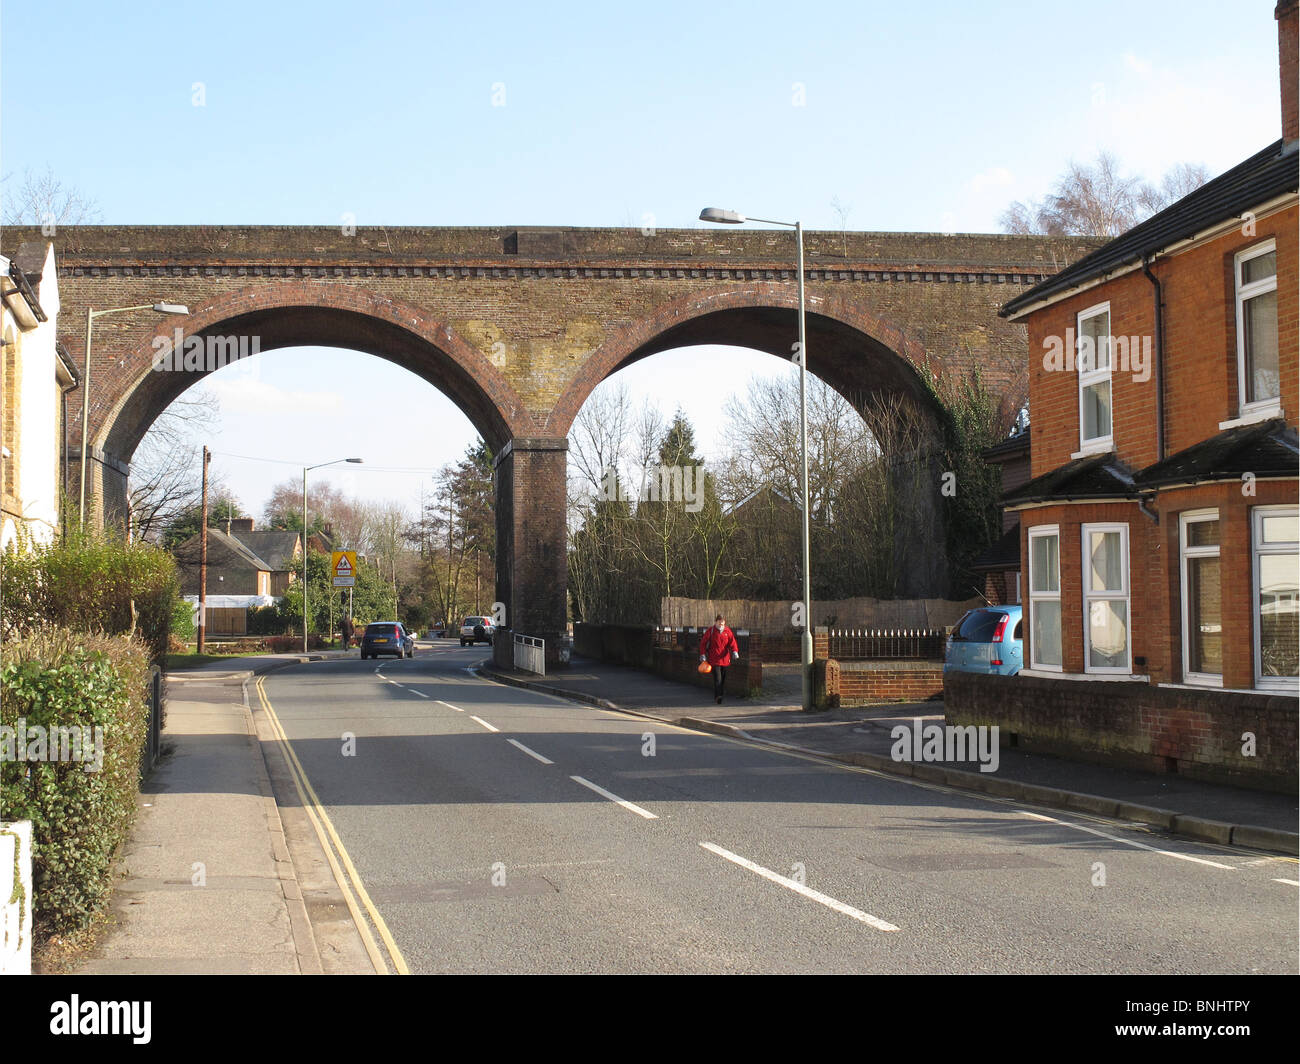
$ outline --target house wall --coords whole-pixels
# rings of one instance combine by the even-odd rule
[[[1057,505],[1022,510],[1021,558],[1028,559],[1028,533],[1033,527],[1059,525],[1060,545],[1063,673],[1084,673],[1084,624],[1082,524],[1119,522],[1127,526],[1129,539],[1130,641],[1134,675],[1149,677],[1151,683],[1183,683],[1180,513],[1193,510],[1218,509],[1220,526],[1220,591],[1223,602],[1223,687],[1231,689],[1254,688],[1255,639],[1251,510],[1257,506],[1297,504],[1296,481],[1256,481],[1253,495],[1245,495],[1236,480],[1160,492],[1152,508],[1159,517],[1158,524],[1131,503]],[[1032,624],[1024,625],[1025,667],[1032,670]],[[1028,561],[1022,571],[1022,599],[1028,615]]]
[[[33,543],[47,543],[55,536],[59,521],[60,460],[62,423],[56,333],[60,305],[53,257],[47,255],[38,295],[47,320],[25,330],[5,306],[2,316],[4,341],[0,386],[3,408],[0,412],[4,444],[10,454],[2,459],[3,483],[0,495],[2,549],[13,540],[28,536]]]
[[[1278,251],[1279,347],[1283,410],[1292,424],[1300,401],[1297,367],[1297,232],[1298,210],[1295,205],[1256,222],[1253,236],[1236,227],[1223,236],[1153,264],[1152,271],[1163,285],[1166,456],[1218,433],[1220,423],[1238,416],[1237,345],[1234,269],[1235,254],[1273,238]],[[1078,373],[1046,368],[1045,359],[1052,337],[1064,341],[1068,330],[1077,330],[1077,313],[1109,300],[1112,335],[1150,340],[1154,352],[1154,288],[1139,269],[1031,314],[1027,321],[1030,358],[1032,472],[1035,477],[1066,464],[1080,450]],[[1116,370],[1112,375],[1113,430],[1116,456],[1134,470],[1156,463],[1156,376],[1152,365],[1149,375]]]

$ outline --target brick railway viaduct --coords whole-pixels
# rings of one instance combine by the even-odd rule
[[[60,336],[75,363],[83,360],[86,307],[101,309],[164,301],[187,304],[189,318],[139,314],[109,316],[95,323],[90,412],[91,493],[102,519],[123,522],[130,459],[152,422],[171,402],[205,373],[154,370],[155,337],[171,336],[178,324],[187,336],[257,337],[262,353],[293,346],[341,346],[389,359],[437,387],[456,403],[497,455],[497,593],[515,630],[546,637],[550,657],[566,617],[565,437],[586,396],[608,375],[655,352],[701,344],[739,345],[788,358],[796,337],[793,237],[788,231],[487,228],[161,227],[97,226],[64,229],[53,237],[59,266]],[[997,317],[998,306],[1086,253],[1091,242],[1020,236],[813,232],[805,234],[809,368],[855,402],[878,392],[907,395],[933,410],[923,379],[963,374],[977,366],[1011,411],[1028,395],[1025,329]],[[69,395],[69,469],[75,479],[80,448],[80,387]],[[37,229],[7,229],[9,254],[44,239]]]

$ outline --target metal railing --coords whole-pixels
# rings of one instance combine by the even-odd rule
[[[545,642],[541,638],[518,634],[513,634],[513,662],[515,668],[541,675],[545,675]]]
[[[918,660],[941,660],[944,655],[946,634],[943,628],[908,628],[904,629],[829,629],[829,657],[839,660],[907,659]]]

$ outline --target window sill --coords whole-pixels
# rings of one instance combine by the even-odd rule
[[[1224,430],[1240,427],[1284,416],[1284,412],[1279,402],[1267,407],[1263,407],[1241,413],[1237,418],[1224,421],[1219,423],[1218,428]]]
[[[1180,683],[1160,683],[1155,686],[1176,690],[1195,691],[1213,691],[1217,693],[1264,694],[1300,694],[1296,689],[1289,689],[1260,687],[1243,689],[1237,688],[1227,688],[1220,685]]]
[[[1114,453],[1114,449],[1113,442],[1109,439],[1103,443],[1092,443],[1086,444],[1079,450],[1071,454],[1071,459],[1075,460],[1101,454]]]
[[[1140,682],[1150,683],[1150,675],[1126,674],[1110,674],[1088,673],[1082,674],[1066,673],[1062,671],[1050,671],[1044,668],[1036,669],[1022,669],[1018,675],[1027,676],[1034,678],[1061,679],[1080,681],[1123,682],[1133,683]]]

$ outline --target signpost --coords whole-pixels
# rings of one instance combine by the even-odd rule
[[[346,551],[336,550],[332,552],[331,565],[333,589],[349,588],[349,601],[355,584],[356,558],[356,551]],[[331,612],[331,641],[333,638],[333,609],[334,601],[332,593],[330,600]],[[349,618],[351,613],[349,608]]]
[[[355,586],[356,557],[356,551],[337,550],[332,552],[332,560],[331,565],[333,580],[333,588],[351,588]]]

